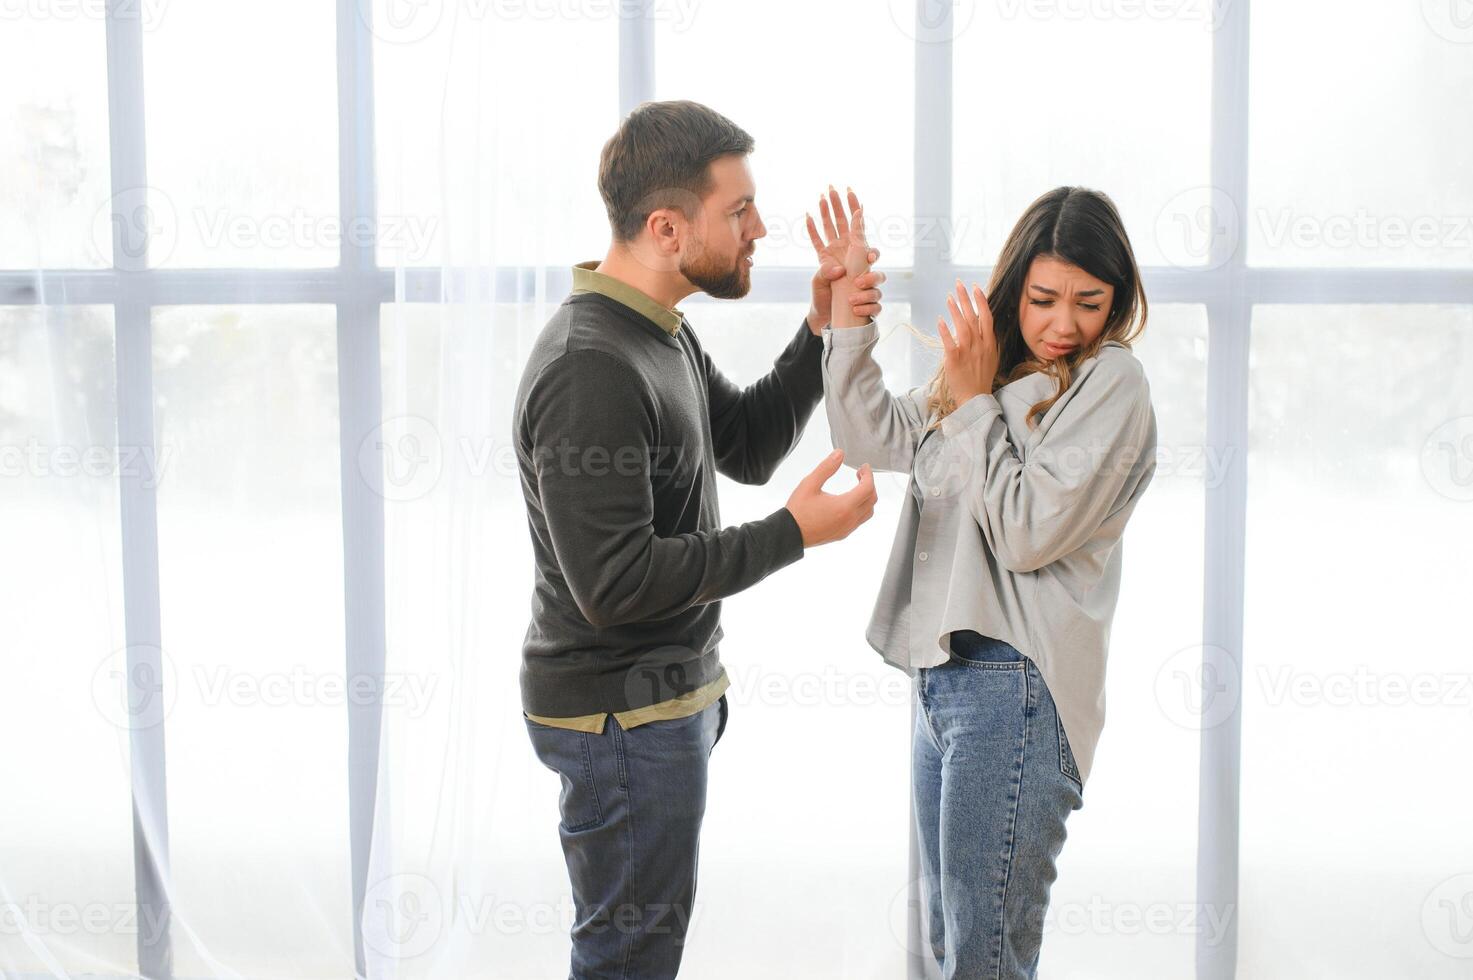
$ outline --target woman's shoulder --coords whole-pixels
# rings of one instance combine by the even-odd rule
[[[1118,360],[1122,358],[1139,363],[1139,361],[1132,348],[1120,341],[1111,339],[1103,342],[1095,355],[1096,360]]]
[[[1106,377],[1110,377],[1148,387],[1144,365],[1129,346],[1114,340],[1106,340],[1088,363],[1090,372]]]

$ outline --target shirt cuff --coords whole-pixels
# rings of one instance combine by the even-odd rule
[[[942,420],[941,426],[944,437],[951,438],[969,429],[978,422],[988,419],[993,415],[1001,416],[1001,406],[993,394],[979,394],[969,399]]]
[[[858,327],[834,328],[831,323],[823,327],[822,338],[826,349],[837,348],[841,349],[862,347],[878,340],[878,325],[872,318],[870,323]]]
[[[815,344],[822,344],[822,333],[815,334],[810,327],[806,315],[800,319],[800,335],[804,336],[809,341]],[[823,329],[827,330],[827,324]]]
[[[785,507],[781,507],[762,521],[774,527],[778,548],[774,567],[774,571],[798,560],[804,556],[805,550],[801,529],[792,513]]]

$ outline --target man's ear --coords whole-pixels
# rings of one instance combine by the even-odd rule
[[[672,257],[679,253],[682,241],[688,233],[684,217],[677,208],[660,208],[652,211],[646,220],[645,228],[656,254],[663,257]]]

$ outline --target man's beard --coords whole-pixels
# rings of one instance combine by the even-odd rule
[[[685,278],[709,296],[720,299],[736,299],[745,296],[750,291],[750,271],[745,258],[751,254],[751,250],[741,253],[733,265],[728,267],[723,264],[707,250],[703,249],[696,259],[682,263],[679,270]]]

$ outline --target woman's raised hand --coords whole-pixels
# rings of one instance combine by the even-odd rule
[[[885,281],[885,273],[871,270],[880,253],[868,245],[865,235],[863,209],[852,188],[847,191],[849,210],[847,214],[837,191],[831,185],[826,195],[820,198],[819,210],[823,224],[822,236],[811,214],[807,215],[807,228],[820,265],[817,278],[832,286],[832,324],[836,328],[862,325],[881,311],[879,284]]]
[[[970,296],[961,281],[957,280],[953,296],[948,296],[947,305],[956,326],[955,331],[948,328],[945,317],[938,317],[938,330],[944,350],[944,370],[947,384],[957,407],[978,394],[991,394],[999,362],[999,354],[993,327],[993,319],[986,295],[975,282]]]

